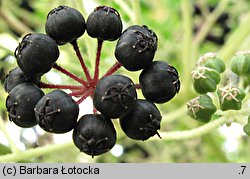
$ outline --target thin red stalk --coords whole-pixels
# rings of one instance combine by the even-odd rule
[[[77,104],[79,104],[85,100],[90,94],[89,95],[89,91],[86,92],[86,93],[81,96],[81,97],[77,102]]]
[[[99,113],[98,112],[96,108],[93,108],[93,113],[95,114]]]
[[[93,80],[95,84],[97,83],[99,76],[99,70],[100,60],[101,52],[103,41],[103,40],[98,39],[97,42],[98,45],[97,46],[96,58],[95,65],[94,77]]]
[[[141,89],[141,85],[139,84],[135,84],[136,89]]]
[[[63,73],[71,78],[85,86],[89,85],[87,83],[87,82],[80,78],[68,71],[57,64],[56,63],[53,65],[53,69],[54,68],[59,71]]]
[[[74,91],[68,94],[71,96],[74,96],[83,95],[87,92],[86,91],[80,90],[76,91]]]
[[[83,88],[83,86],[79,86],[69,85],[61,85],[53,84],[49,84],[42,82],[40,82],[39,85],[39,87],[44,88],[59,89],[73,89],[71,90],[75,89],[79,89],[78,90]]]
[[[116,72],[122,65],[121,63],[117,62],[106,72],[106,74],[102,77],[108,76]]]
[[[91,79],[89,71],[86,65],[85,64],[80,51],[78,45],[77,40],[75,40],[70,43],[72,44],[77,56],[79,60],[81,65],[86,77],[88,82],[89,82],[93,79]]]

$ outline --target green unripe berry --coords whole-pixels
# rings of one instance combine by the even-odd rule
[[[199,121],[206,123],[210,121],[212,117],[212,115],[216,112],[216,108],[214,104],[213,103],[212,99],[207,95],[201,95],[191,100],[187,103],[187,107],[188,111],[187,114],[192,118]]]
[[[245,88],[249,86],[250,84],[250,76],[245,76],[243,79],[243,88]]]
[[[250,135],[250,123],[246,124],[243,128],[243,130],[249,137]]]
[[[240,110],[242,106],[242,101],[244,98],[246,94],[244,90],[236,87],[230,83],[230,84],[222,88],[220,88],[217,90],[217,94],[219,98],[220,103],[220,107],[222,111],[231,110]]]
[[[250,136],[250,115],[248,118],[248,123],[243,127],[243,131],[249,136]]]
[[[193,86],[196,92],[200,94],[205,94],[209,92],[212,92],[216,91],[217,85],[220,81],[220,77],[219,73],[215,70],[210,68],[198,66],[197,69],[193,70],[192,72]]]
[[[239,76],[245,76],[250,75],[250,51],[241,51],[237,53],[231,58],[231,70],[236,74]]]
[[[204,66],[215,70],[220,73],[223,73],[225,70],[226,69],[225,64],[222,60],[218,59],[211,59],[207,61],[204,65]]]
[[[226,67],[224,61],[217,57],[218,56],[214,53],[211,52],[207,53],[201,56],[198,61],[198,65],[201,66],[207,67],[215,70],[219,73],[223,73],[225,71]]]

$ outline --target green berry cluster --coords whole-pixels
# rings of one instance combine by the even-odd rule
[[[231,71],[235,73],[239,78],[239,80],[243,81],[243,86],[247,91],[247,92],[249,91],[250,79],[250,51],[239,51],[232,57],[231,62]],[[247,123],[243,128],[244,132],[248,135],[250,136],[250,117],[249,115]],[[239,100],[239,102],[241,98],[244,98],[242,95]]]
[[[243,100],[246,95],[245,89],[243,83],[235,82],[229,78],[229,74],[233,72],[237,75],[237,79],[244,78],[246,84],[246,80],[245,79],[249,79],[250,71],[250,52],[249,51],[245,52],[239,52],[234,55],[231,60],[231,70],[226,70],[226,66],[223,60],[221,59],[214,53],[209,52],[201,56],[198,60],[196,68],[191,72],[194,91],[198,93],[198,96],[190,100],[187,104],[188,115],[192,118],[207,124],[210,121],[217,110],[220,110],[222,113],[231,110],[241,110],[243,105]],[[244,128],[245,133],[249,135],[250,133],[250,120],[248,120],[248,124]]]

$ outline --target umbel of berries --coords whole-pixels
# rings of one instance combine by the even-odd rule
[[[137,95],[135,86],[131,79],[125,76],[121,75],[111,75],[105,77],[100,80],[96,86],[94,93],[93,102],[95,108],[104,115],[109,118],[117,118],[121,117],[125,115],[134,109],[135,102],[137,98]]]
[[[138,99],[136,102],[135,106],[134,111],[133,111],[127,115],[119,119],[120,125],[125,134],[132,139],[139,140],[146,140],[156,134],[160,137],[159,133],[156,131],[160,129],[161,115],[158,109],[155,105],[155,104],[149,101],[145,100]]]
[[[14,122],[18,126],[26,128],[34,126],[37,124],[35,117],[34,110],[34,108],[37,103],[44,95],[40,88],[39,88],[33,84],[29,83],[23,83],[14,87],[10,92],[6,100],[6,107],[9,113],[9,120]]]
[[[117,43],[115,51],[115,56],[118,61],[128,70],[133,71],[137,71],[146,68],[150,66],[153,60],[155,53],[157,49],[157,44],[158,40],[156,34],[150,29],[146,26],[133,25],[126,29],[122,34]]]
[[[88,35],[94,38],[97,38],[101,40],[107,40],[112,41],[116,40],[120,37],[122,30],[122,22],[119,13],[113,8],[105,6],[100,6],[96,8],[95,8],[94,12],[91,13],[88,17],[86,25],[87,25],[87,31]]]
[[[31,76],[36,75],[42,75],[50,70],[59,56],[59,50],[57,45],[53,39],[48,36],[44,34],[26,34],[28,35],[24,36],[21,42],[15,51],[15,56],[17,60],[18,65],[22,71],[26,74]]]
[[[212,100],[209,96],[205,94],[197,97],[191,100],[187,103],[187,107],[188,111],[187,114],[192,118],[199,121],[206,123],[210,121],[212,117],[212,115],[216,112],[216,108]]]
[[[81,13],[77,10],[73,8],[66,6],[60,6],[56,8],[55,8],[48,13],[45,27],[46,33],[56,41],[58,45],[63,45],[74,40],[75,40],[84,34],[86,27],[85,20]]]
[[[176,69],[172,66],[165,62],[161,61],[154,61],[150,67],[146,69],[144,69],[140,75],[139,79],[141,87],[142,92],[144,96],[146,99],[156,103],[163,103],[168,101],[174,97],[179,91],[180,87],[180,83],[178,73]]]
[[[45,28],[46,34],[29,34],[23,37],[22,41],[15,50],[15,54],[17,61],[19,67],[11,71],[5,82],[5,90],[10,93],[6,100],[6,107],[9,113],[9,119],[21,127],[32,127],[37,124],[45,131],[58,134],[68,132],[73,130],[73,141],[75,145],[81,151],[93,157],[109,151],[116,144],[116,131],[111,119],[118,118],[122,129],[129,138],[137,140],[146,140],[155,135],[159,136],[160,123],[162,118],[160,112],[154,103],[163,103],[168,101],[173,98],[180,89],[180,84],[178,72],[175,68],[167,63],[159,61],[153,61],[157,47],[158,40],[154,31],[145,26],[134,25],[129,27],[122,34],[122,22],[119,13],[113,8],[105,6],[99,6],[89,15],[86,25],[82,14],[77,10],[67,6],[60,6],[48,12]],[[84,77],[80,77],[55,63],[59,56],[59,50],[58,45],[63,45],[69,43],[72,45],[84,74]],[[97,47],[94,74],[92,78],[89,71],[78,45],[78,38],[83,35],[86,29],[89,36],[97,38]],[[115,56],[119,62],[117,62],[100,78],[100,61],[103,40],[113,41],[118,39],[115,51]],[[42,75],[48,72],[52,67],[59,72],[66,75],[79,84],[78,85],[64,84],[52,84],[41,81]],[[123,75],[113,75],[122,66],[131,71],[143,70],[140,76],[140,85],[135,85],[131,79]],[[87,97],[93,98],[94,110],[95,114],[89,114],[82,116],[77,123],[79,112],[79,104],[84,101]],[[137,100],[136,87],[141,88],[146,100]],[[57,89],[48,93],[45,95],[36,85],[42,88]],[[68,93],[58,89],[68,89]],[[74,102],[74,97],[79,98]]]
[[[19,67],[15,67],[17,68],[12,69],[6,77],[5,81],[4,82],[4,88],[6,92],[10,92],[13,88],[19,84],[26,82],[28,82],[33,83],[37,85],[39,82],[41,78],[40,76],[31,76],[24,74],[24,73]]]
[[[36,120],[40,127],[43,129],[48,132],[57,133],[64,133],[68,132],[74,128],[77,122],[77,121],[79,110],[78,104],[71,98],[68,94],[61,90],[55,90],[47,94],[42,98],[39,101],[35,107],[35,114]]]
[[[115,145],[116,141],[116,131],[110,119],[100,114],[89,114],[82,116],[79,120],[73,132],[73,140],[75,145],[80,151],[92,156],[93,157],[104,153],[107,152]]]

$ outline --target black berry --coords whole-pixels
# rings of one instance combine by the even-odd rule
[[[33,83],[37,85],[39,82],[41,78],[40,76],[31,76],[24,74],[24,73],[19,67],[15,67],[17,68],[12,69],[6,77],[5,81],[4,82],[4,88],[6,92],[10,92],[13,88],[19,84],[26,82],[28,82]]]
[[[101,79],[97,84],[94,93],[93,101],[94,105],[94,107],[104,115],[109,118],[117,118],[127,114],[129,112],[134,109],[135,100],[137,99],[137,95],[135,86],[131,79],[125,76],[121,75],[111,75]]]
[[[23,72],[28,75],[41,75],[49,71],[59,56],[59,50],[57,45],[53,39],[48,36],[44,34],[29,34],[25,36],[24,36],[21,42],[15,51],[15,57],[16,55],[18,65]]]
[[[58,45],[63,45],[74,40],[75,40],[84,34],[86,27],[85,20],[81,13],[77,10],[73,8],[66,6],[59,6],[48,13],[45,27],[46,33],[56,41]]]
[[[116,40],[120,37],[122,30],[122,22],[119,13],[113,8],[105,6],[100,6],[96,8],[95,8],[94,12],[92,12],[89,16],[87,20],[87,32],[89,36],[103,40],[107,40],[112,41]]]
[[[39,101],[35,107],[35,114],[37,122],[41,128],[48,132],[57,133],[64,133],[68,132],[74,128],[77,122],[77,121],[79,110],[78,104],[66,93],[63,91],[59,90],[55,90],[47,94]]]
[[[160,129],[161,115],[157,107],[153,103],[146,100],[137,99],[134,111],[123,117],[119,119],[121,127],[125,134],[132,139],[139,140],[146,140],[156,134],[160,137],[157,131],[158,130]]]
[[[157,37],[155,33],[146,26],[142,26],[134,25],[125,30],[122,34],[118,41],[117,46],[116,44],[115,55],[116,59],[128,70],[133,71],[137,71],[146,68],[150,66],[153,60],[155,53],[157,49]]]
[[[142,91],[143,94],[146,99],[156,103],[163,103],[168,101],[174,97],[179,91],[180,89],[180,85],[179,76],[177,70],[172,66],[165,62],[161,61],[155,61],[151,64],[153,65],[147,69],[144,69],[140,75],[139,79]]]
[[[37,124],[36,121],[34,112],[34,108],[37,103],[44,95],[40,88],[39,88],[33,84],[29,83],[23,83],[14,87],[10,92],[6,100],[6,107],[9,113],[9,120],[14,122],[18,126],[26,128],[34,126]]]
[[[89,114],[82,116],[79,120],[73,132],[73,139],[74,143],[79,150],[80,148],[80,151],[92,156],[93,157],[109,151],[115,144],[116,142],[116,131],[113,125],[113,124],[109,118],[107,118],[100,114]]]

